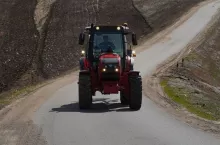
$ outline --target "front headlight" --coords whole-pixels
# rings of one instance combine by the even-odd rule
[[[81,52],[81,56],[85,56],[85,51],[83,49]]]
[[[114,70],[117,72],[120,70],[117,68]]]

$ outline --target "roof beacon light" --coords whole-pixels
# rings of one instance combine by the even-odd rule
[[[124,23],[123,26],[128,27],[128,23]]]

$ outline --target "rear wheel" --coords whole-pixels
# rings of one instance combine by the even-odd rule
[[[128,105],[129,103],[128,99],[122,91],[120,91],[120,100],[122,105]]]
[[[129,78],[130,90],[130,94],[129,105],[130,109],[135,110],[139,110],[141,108],[142,102],[142,80],[141,76],[137,75],[137,76],[134,75],[133,77],[132,74]]]
[[[82,109],[89,109],[91,106],[92,102],[92,98],[91,83],[90,75],[86,74],[80,74],[79,77],[78,89],[79,93],[79,108]]]

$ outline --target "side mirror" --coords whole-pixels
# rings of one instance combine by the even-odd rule
[[[133,45],[137,45],[137,41],[136,34],[133,33],[132,36],[132,43]]]
[[[83,45],[85,40],[85,34],[84,33],[80,33],[79,38],[79,45]]]

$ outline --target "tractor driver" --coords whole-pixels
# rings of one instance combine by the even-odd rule
[[[115,45],[111,42],[109,42],[109,39],[107,35],[103,36],[103,38],[104,42],[103,42],[99,44],[99,48],[103,49],[102,50],[102,52],[113,51],[115,49]]]

